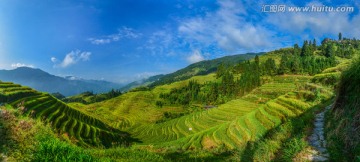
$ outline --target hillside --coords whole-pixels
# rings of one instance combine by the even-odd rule
[[[106,93],[103,93],[95,94],[92,92],[84,92],[80,94],[72,96],[66,97],[58,96],[58,94],[51,94],[55,97],[67,103],[74,102],[82,103],[84,104],[88,104],[102,101],[110,99],[121,95],[122,94],[120,90],[116,90],[112,89],[112,90]]]
[[[70,137],[77,139],[77,144],[85,146],[92,145],[109,147],[115,144],[119,144],[130,143],[131,141],[128,134],[113,128],[94,117],[85,114],[80,111],[73,108],[60,101],[54,97],[48,94],[39,92],[30,88],[8,82],[0,82],[0,103],[5,103],[9,106],[19,109],[24,114],[41,119],[51,124],[52,127],[61,134],[66,133]]]
[[[358,57],[346,71],[342,73],[340,81],[338,88],[338,93],[336,101],[332,109],[328,112],[327,116],[326,131],[327,132],[328,148],[330,148],[331,160],[336,161],[360,161],[360,94],[360,74],[360,61]]]
[[[358,155],[358,137],[350,137],[345,134],[357,134],[357,120],[347,120],[352,118],[357,119],[357,110],[352,108],[357,106],[356,93],[358,92],[357,75],[358,66],[351,66],[351,60],[359,56],[359,50],[352,47],[359,47],[360,40],[346,40],[339,41],[323,41],[320,46],[304,43],[302,48],[298,47],[275,50],[259,56],[255,56],[247,61],[235,61],[226,65],[222,62],[215,62],[208,61],[206,65],[217,64],[215,72],[208,68],[205,73],[192,73],[201,63],[193,65],[169,75],[164,79],[160,79],[150,84],[150,88],[146,87],[136,89],[100,102],[81,102],[88,100],[89,94],[76,95],[76,101],[66,104],[47,94],[37,92],[29,88],[3,81],[0,85],[1,102],[5,102],[6,107],[20,111],[22,107],[26,109],[26,113],[35,118],[45,117],[45,122],[52,122],[51,126],[60,134],[66,133],[71,139],[68,143],[79,145],[74,147],[88,157],[111,161],[121,160],[128,161],[138,161],[153,158],[157,161],[292,161],[296,159],[308,159],[309,150],[316,150],[309,141],[313,129],[322,129],[314,126],[317,114],[333,103],[336,98],[335,108],[329,112],[331,117],[327,117],[327,133],[326,137],[329,143],[328,151],[330,155],[329,159],[340,160],[354,160]],[[339,157],[343,152],[337,149],[352,146],[344,150],[348,157]],[[111,147],[106,150],[100,146]],[[336,87],[340,90],[337,96]],[[60,157],[65,157],[71,155],[65,154]],[[236,60],[229,56],[228,60]],[[344,107],[343,111],[336,107]],[[91,148],[90,150],[82,149],[85,147]],[[126,147],[112,147],[121,145]]]
[[[119,89],[122,85],[105,81],[90,80],[78,79],[71,79],[73,78],[68,79],[50,74],[39,69],[35,69],[26,67],[20,67],[13,70],[0,70],[0,80],[5,81],[13,82],[34,88],[36,90],[50,93],[54,93],[58,92],[66,96],[78,94],[87,91],[93,91],[94,93],[98,93],[110,91],[112,89]]]
[[[223,64],[227,66],[234,66],[234,65],[239,63],[253,58],[257,55],[262,55],[265,53],[263,52],[259,53],[250,53],[227,56],[211,60],[206,60],[195,63],[188,66],[175,72],[169,74],[153,76],[143,80],[133,82],[120,89],[123,91],[127,91],[133,88],[141,86],[145,86],[154,87],[159,85],[168,84],[173,82],[185,80],[191,78],[192,76],[203,75],[204,75],[215,72],[220,64]]]

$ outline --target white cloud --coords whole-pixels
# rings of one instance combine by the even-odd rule
[[[116,42],[122,39],[133,39],[138,38],[143,35],[142,34],[137,32],[133,29],[128,27],[123,27],[120,29],[118,29],[118,32],[114,34],[108,35],[101,38],[89,38],[88,41],[89,41],[93,44],[97,45],[106,44],[113,42]]]
[[[245,49],[248,50],[258,50],[264,48],[270,47],[272,44],[269,39],[273,33],[269,30],[246,19],[248,17],[246,9],[243,8],[245,2],[238,1],[232,0],[225,0],[221,1],[218,1],[219,9],[214,12],[207,12],[204,16],[200,16],[193,18],[182,20],[178,29],[179,33],[189,41],[192,42],[201,42],[203,45],[208,46],[215,44],[220,48],[228,52],[233,52]]]
[[[187,57],[187,61],[190,63],[195,63],[201,61],[203,61],[205,59],[202,54],[201,54],[199,50],[194,50],[191,55]]]
[[[55,67],[60,67],[65,68],[71,65],[75,64],[80,61],[88,61],[90,57],[91,53],[92,52],[85,52],[87,51],[82,52],[79,50],[75,50],[77,51],[72,51],[65,56],[63,60],[60,64],[55,64]],[[51,61],[55,63],[57,62],[57,59],[54,57],[53,58],[52,56]]]
[[[51,57],[51,61],[54,63],[56,63],[58,61],[57,58],[53,57]]]
[[[354,13],[348,12],[285,12],[287,13],[269,14],[265,21],[266,23],[271,24],[275,26],[284,32],[288,32],[295,35],[295,34],[302,37],[302,39],[309,39],[308,37],[318,37],[333,35],[337,35],[337,33],[342,32],[344,36],[348,35],[351,37],[360,37],[360,28],[358,24],[360,24],[360,14],[349,16]],[[313,1],[306,4],[305,6],[323,6],[325,5],[317,1]],[[297,6],[290,3],[285,6]]]
[[[34,66],[33,65],[29,65],[21,63],[14,63],[10,65],[12,66],[10,67],[14,68],[23,67],[27,67],[34,68]]]
[[[91,38],[87,39],[93,44],[96,44],[97,45],[110,43],[112,41],[109,39],[100,39]]]

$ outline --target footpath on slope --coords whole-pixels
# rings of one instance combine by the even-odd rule
[[[312,133],[308,140],[308,142],[312,147],[313,148],[310,152],[310,153],[307,157],[308,160],[313,161],[328,161],[329,155],[326,148],[326,140],[324,137],[324,119],[325,113],[334,105],[332,104],[328,106],[323,110],[323,111],[317,114],[314,122],[314,128]]]

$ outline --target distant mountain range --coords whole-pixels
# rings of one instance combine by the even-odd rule
[[[188,66],[173,73],[163,75],[163,74],[154,76],[125,85],[99,80],[87,80],[72,76],[59,77],[59,76],[52,75],[40,69],[36,69],[27,67],[21,67],[11,70],[0,70],[0,81],[8,81],[28,86],[37,90],[52,93],[58,92],[66,96],[76,95],[87,91],[91,91],[94,93],[101,93],[110,91],[112,89],[119,89],[122,91],[127,91],[133,88],[144,86],[154,87],[154,86],[166,84],[187,79],[197,75],[205,75],[216,71],[217,67],[221,64],[229,65],[233,65],[243,61],[251,59],[257,55],[261,55],[265,53],[249,53],[245,54],[241,54],[229,56],[211,60],[207,60],[195,63]]]
[[[11,70],[0,70],[0,81],[7,81],[16,83],[31,87],[39,91],[49,92],[50,93],[54,93],[58,92],[66,96],[76,95],[86,91],[91,91],[95,93],[100,93],[109,91],[112,89],[120,89],[123,85],[106,81],[94,80],[87,80],[79,78],[72,76],[61,77],[53,75],[41,70],[27,67],[21,67]]]

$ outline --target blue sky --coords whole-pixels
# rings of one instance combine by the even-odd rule
[[[360,16],[358,11],[359,3],[350,0],[333,2],[307,1],[270,1],[210,0],[113,0],[99,1],[93,0],[80,1],[66,0],[57,1],[33,0],[29,1],[19,0],[0,0],[0,69],[11,69],[21,66],[29,66],[42,69],[50,73],[63,76],[71,75],[89,79],[102,79],[122,83],[138,80],[153,75],[173,72],[190,64],[202,60],[217,58],[222,56],[250,52],[268,51],[279,48],[292,46],[295,42],[301,44],[304,39],[317,39],[319,43],[325,37],[337,38],[337,33],[342,32],[345,37],[360,38]],[[347,6],[354,7],[354,12],[284,12],[270,13],[261,11],[263,5],[282,4],[288,6]]]

